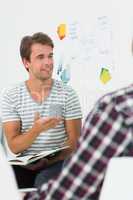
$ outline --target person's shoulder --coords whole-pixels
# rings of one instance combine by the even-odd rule
[[[129,86],[118,89],[112,92],[106,94],[101,97],[98,102],[100,103],[104,103],[109,104],[111,103],[118,107],[122,107],[121,106],[123,107],[127,105],[130,100],[130,104],[132,104],[133,106],[133,85],[129,85]]]
[[[13,84],[12,85],[7,87],[3,89],[3,95],[13,96],[14,95],[18,93],[18,90],[19,92],[21,88],[24,87],[24,82],[19,82],[21,83]]]
[[[109,115],[109,111],[113,110],[111,109],[115,110],[115,112],[123,113],[123,112],[127,106],[127,91],[129,91],[130,87],[130,86],[127,87],[118,89],[114,91],[107,93],[97,100],[94,105],[91,113],[95,114],[99,113],[97,114],[102,114],[103,112],[107,114],[108,113]],[[132,100],[133,102],[133,99]],[[89,118],[89,115],[88,116]]]

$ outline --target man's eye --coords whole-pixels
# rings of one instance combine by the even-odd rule
[[[53,58],[53,55],[49,55],[49,58]]]
[[[43,59],[44,57],[45,56],[41,55],[37,57],[40,59]]]

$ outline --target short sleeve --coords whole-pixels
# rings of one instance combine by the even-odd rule
[[[68,88],[66,97],[65,108],[65,116],[64,116],[66,120],[77,119],[83,118],[82,117],[82,115],[81,108],[78,96],[75,91],[71,88]]]
[[[11,92],[5,91],[5,92],[2,96],[2,102],[1,106],[2,105],[1,109],[2,113],[2,122],[13,121],[20,120],[20,118],[16,108],[17,106],[17,100],[16,93],[14,96]]]

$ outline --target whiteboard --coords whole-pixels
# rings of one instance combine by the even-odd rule
[[[52,1],[40,0],[36,1],[30,0],[16,1],[0,0],[0,22],[1,26],[0,49],[1,54],[0,67],[0,92],[2,93],[3,89],[16,83],[27,79],[28,75],[22,64],[19,52],[20,41],[23,36],[32,34],[36,32],[44,32],[49,34],[55,42],[54,56],[55,62],[54,77],[60,79],[65,79],[67,83],[72,85],[79,95],[84,118],[90,110],[97,99],[106,93],[129,84],[132,82],[133,66],[133,61],[131,51],[132,29],[133,14],[132,13],[132,0],[108,0],[97,1],[99,0],[80,0],[76,1],[64,0]],[[57,31],[61,24],[65,24],[66,28],[65,37],[60,39]],[[104,83],[100,76],[104,71],[106,78],[106,83]]]

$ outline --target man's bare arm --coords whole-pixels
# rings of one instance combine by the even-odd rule
[[[27,149],[27,148],[31,146],[31,145],[35,140],[38,135],[42,132],[44,132],[49,129],[52,128],[53,128],[59,123],[61,119],[53,118],[48,118],[44,119],[38,118],[33,125],[33,127],[26,132],[25,133],[21,133],[21,125],[20,121],[15,121],[7,122],[3,123],[3,126],[4,132],[6,136],[8,144],[10,148],[13,153],[20,153]]]
[[[72,120],[67,120],[65,121],[65,125],[66,131],[68,135],[68,144],[70,147],[72,151],[74,151],[76,147],[78,138],[79,138],[81,131],[81,119],[74,119]]]
[[[52,165],[51,164],[58,161],[59,160],[64,160],[69,156],[70,156],[72,152],[76,149],[78,139],[80,135],[81,131],[81,119],[74,119],[72,120],[65,120],[65,126],[66,132],[68,136],[68,140],[67,140],[65,145],[68,145],[69,147],[68,149],[64,149],[57,157],[53,158],[52,159],[48,161],[48,164]]]

